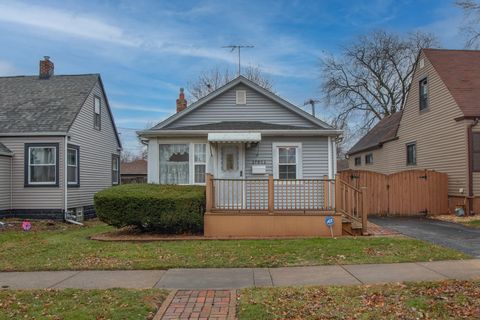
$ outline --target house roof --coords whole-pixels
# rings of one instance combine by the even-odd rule
[[[325,129],[330,130],[334,129],[330,125],[315,117],[277,95],[265,89],[253,82],[242,76],[238,76],[223,86],[210,93],[206,96],[200,99],[182,111],[175,114],[158,124],[149,130],[140,131],[139,134],[156,131],[165,130],[169,130],[168,125],[198,108],[235,86],[241,83],[258,92],[266,96],[276,102],[280,105],[298,114],[313,123],[317,127],[314,129]]]
[[[402,111],[393,114],[382,119],[364,136],[348,151],[349,155],[357,153],[363,151],[367,150],[381,147],[383,143],[393,140],[397,137],[397,133],[398,129],[402,116]]]
[[[132,174],[139,175],[147,175],[147,161],[143,159],[138,159],[140,160],[136,160],[129,162],[122,162],[120,167],[120,171],[122,175],[127,174],[134,175]]]
[[[431,63],[448,89],[459,107],[463,113],[465,117],[476,117],[480,116],[480,51],[476,50],[455,50],[433,49],[423,49],[424,54]]]
[[[37,76],[0,77],[0,133],[51,132],[67,132],[69,128],[79,111],[88,95],[99,78],[99,74],[88,74],[86,75],[64,75],[53,76],[48,79],[41,79]]]
[[[293,130],[316,129],[314,128],[308,128],[288,125],[267,123],[259,121],[225,121],[221,122],[211,123],[205,124],[188,126],[178,127],[173,128],[170,130]]]
[[[13,155],[13,154],[10,149],[8,149],[5,145],[0,142],[0,155],[5,155],[9,156]]]

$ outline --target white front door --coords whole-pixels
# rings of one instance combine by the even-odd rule
[[[216,171],[216,178],[220,179],[216,186],[216,191],[217,207],[227,209],[240,209],[243,207],[244,189],[244,183],[240,180],[244,179],[244,144],[218,144],[217,152]]]

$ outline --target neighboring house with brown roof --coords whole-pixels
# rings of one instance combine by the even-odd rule
[[[450,208],[465,201],[476,212],[480,212],[480,125],[476,123],[480,116],[480,51],[429,49],[423,49],[420,53],[416,64],[410,89],[406,101],[403,112],[392,115],[382,120],[348,152],[350,168],[376,171],[386,174],[411,169],[430,169],[449,174],[449,188]]]
[[[98,191],[119,183],[119,164],[121,145],[110,109],[105,91],[99,74],[67,75],[54,75],[54,64],[46,57],[40,64],[39,75],[0,77],[0,217],[39,218],[64,219],[69,211],[81,216],[94,216],[93,196]]]
[[[122,162],[120,167],[121,177],[121,184],[140,183],[147,183],[147,160],[142,159],[138,159],[133,161],[127,162]]]

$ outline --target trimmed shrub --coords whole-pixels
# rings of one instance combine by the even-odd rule
[[[109,188],[96,193],[94,197],[94,202],[97,216],[101,221],[118,228],[129,226],[135,226],[145,230],[166,233],[197,233],[203,231],[203,214],[205,210],[205,186],[189,186],[142,184],[127,184]]]

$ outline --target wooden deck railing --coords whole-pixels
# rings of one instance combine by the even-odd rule
[[[337,176],[335,180],[329,179],[299,179],[291,180],[275,179],[271,176],[263,179],[218,179],[207,173],[206,182],[206,208],[207,212],[237,212],[241,213],[256,212],[272,213],[279,212],[296,212],[300,213],[315,212],[338,212],[351,221],[361,224],[363,233],[367,232],[367,222],[365,193],[342,180]]]
[[[335,182],[335,210],[340,213],[353,222],[355,221],[361,224],[362,228],[362,233],[365,234],[367,233],[367,210],[366,193],[358,189],[342,180],[337,175]]]
[[[263,179],[218,179],[208,174],[206,179],[207,191],[207,211],[240,211],[244,212],[249,211],[255,212],[294,211],[334,211],[334,180],[325,179],[301,179],[291,180],[275,179],[271,176]]]

